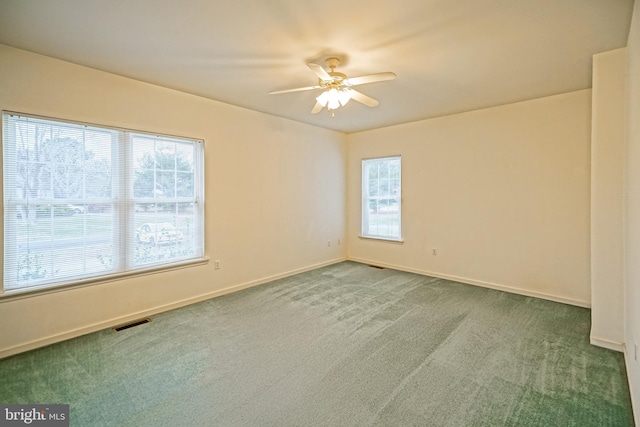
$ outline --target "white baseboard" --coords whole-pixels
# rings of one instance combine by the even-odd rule
[[[624,343],[611,341],[604,338],[598,337],[591,335],[590,338],[590,343],[593,345],[612,350],[625,353],[625,347]]]
[[[634,422],[636,426],[640,426],[640,409],[635,404],[636,400],[634,391],[631,379],[629,373],[631,372],[629,363],[630,357],[626,344],[623,344],[623,353],[625,362],[625,366],[627,374],[628,385],[629,389],[633,415],[634,417]]]
[[[385,263],[351,256],[347,258],[351,261],[404,271],[432,277],[440,278],[458,282],[507,292],[527,296],[533,297],[586,308],[591,308],[590,301],[584,301],[533,291],[513,287],[494,283],[434,272],[414,268],[395,264]]]
[[[159,313],[182,307],[213,298],[245,289],[297,274],[345,261],[346,261],[346,256],[328,261],[311,265],[255,280],[236,285],[189,298],[122,316],[41,338],[0,350],[0,359],[31,350],[91,333],[127,323],[141,318],[155,315]]]

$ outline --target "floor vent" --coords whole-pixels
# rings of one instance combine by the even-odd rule
[[[369,267],[370,267],[378,269],[384,269],[384,267],[380,266],[373,265],[369,265]]]
[[[124,330],[144,324],[152,322],[149,318],[145,318],[131,323],[112,328],[114,331],[118,332]]]

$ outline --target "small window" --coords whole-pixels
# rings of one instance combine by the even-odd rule
[[[400,156],[362,160],[362,237],[401,241],[401,160]]]
[[[155,135],[92,125],[74,123],[4,112],[3,116],[4,244],[4,279],[3,294],[74,283],[137,270],[175,264],[204,258],[203,184],[203,141]]]

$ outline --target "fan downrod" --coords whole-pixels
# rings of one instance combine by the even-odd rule
[[[347,78],[346,74],[334,71],[336,70],[334,69],[340,65],[340,59],[336,57],[330,57],[325,60],[327,66],[332,70],[328,74],[332,77],[334,77],[334,83],[338,84]]]

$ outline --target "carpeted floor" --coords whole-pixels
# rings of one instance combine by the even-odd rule
[[[70,403],[72,426],[539,426],[632,426],[633,422],[623,355],[589,345],[590,310],[413,274],[344,262],[152,317],[152,322],[117,333],[108,330],[0,360],[0,403]]]

